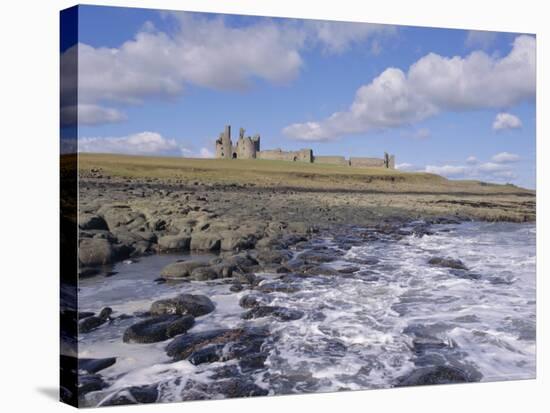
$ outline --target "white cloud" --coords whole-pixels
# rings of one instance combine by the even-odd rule
[[[483,181],[504,182],[508,182],[517,178],[514,167],[510,164],[520,159],[518,155],[503,152],[493,156],[489,162],[480,162],[477,157],[471,156],[466,159],[464,164],[427,165],[425,168],[421,169],[425,172],[438,174],[445,177],[459,179],[474,179]]]
[[[468,168],[464,166],[446,165],[439,166],[431,165],[427,165],[424,172],[432,173],[448,177],[452,177],[460,175],[464,175]]]
[[[309,20],[304,22],[305,28],[310,31],[308,38],[315,42],[319,43],[325,53],[332,54],[336,54],[343,53],[355,44],[365,43],[369,39],[375,36],[379,37],[390,36],[394,35],[397,30],[395,26],[389,25],[362,23],[327,21],[311,21]],[[381,51],[381,46],[379,40],[373,39],[369,48],[373,54],[379,54]]]
[[[492,126],[493,130],[497,131],[509,129],[517,129],[522,127],[522,123],[520,119],[516,116],[509,113],[502,112],[497,114],[494,121]]]
[[[489,48],[495,41],[497,37],[498,32],[470,30],[472,31],[468,31],[465,43],[467,47],[472,48],[479,47],[483,49]]]
[[[387,25],[293,20],[280,21],[268,18],[254,19],[235,27],[229,25],[223,16],[208,17],[190,13],[163,13],[175,29],[170,32],[159,31],[149,22],[131,39],[116,48],[94,47],[82,43],[78,45],[79,65],[79,101],[93,104],[110,101],[134,104],[149,98],[168,98],[180,95],[188,84],[220,90],[242,90],[250,87],[256,78],[276,84],[285,84],[297,77],[303,65],[301,51],[318,46],[328,53],[342,53],[355,44],[380,36],[388,36],[395,32],[395,27]],[[62,61],[71,59],[75,51],[73,47],[63,55]]]
[[[495,155],[491,158],[492,161],[498,163],[509,163],[518,161],[520,159],[519,155],[511,153],[506,152],[502,152]]]
[[[61,108],[61,117],[63,126],[70,125],[77,120],[79,125],[93,126],[99,124],[114,123],[121,122],[127,119],[126,115],[116,109],[93,104],[80,104],[78,105],[68,106]]]
[[[148,131],[121,137],[87,137],[79,138],[78,143],[78,148],[80,152],[108,153],[115,153],[137,155],[169,155],[180,156],[190,151],[180,145],[173,139],[168,139],[157,133]]]
[[[410,163],[400,163],[395,166],[398,170],[410,172],[417,171],[420,169],[418,167]]]
[[[480,161],[474,156],[470,156],[466,159],[466,163],[469,165],[474,165],[478,163]]]
[[[202,148],[201,148],[199,153],[199,157],[204,158],[214,158],[215,154],[209,149],[205,147],[204,147]]]
[[[347,110],[334,113],[324,120],[292,124],[283,129],[285,135],[301,140],[313,140],[320,141],[333,139],[346,134],[365,133],[374,130],[398,127],[425,119],[443,111],[460,111],[490,108],[507,107],[520,102],[533,99],[535,94],[535,37],[522,35],[515,38],[510,54],[501,58],[489,55],[481,51],[476,51],[465,57],[444,57],[434,53],[426,55],[410,66],[407,73],[397,68],[389,68],[384,71],[370,83],[362,86],[357,90],[354,100]]]

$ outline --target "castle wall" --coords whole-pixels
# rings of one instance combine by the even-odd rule
[[[385,167],[385,162],[383,158],[379,158],[359,157],[351,157],[350,160],[350,166],[355,167]]]
[[[345,157],[341,156],[314,156],[313,159],[313,163],[324,164],[346,165],[348,165],[349,164]]]
[[[216,141],[216,158],[221,159],[265,159],[272,160],[297,161],[310,163],[329,164],[356,167],[370,167],[395,169],[395,156],[385,153],[383,158],[353,157],[348,160],[343,156],[314,156],[312,149],[301,149],[297,151],[284,151],[280,149],[268,150],[260,151],[260,136],[257,135],[245,137],[245,130],[240,127],[239,134],[239,138],[234,146],[231,139],[231,129],[230,125],[226,125],[224,131]]]
[[[280,149],[270,150],[260,151],[255,154],[258,159],[276,160],[295,161],[305,162],[312,163],[312,149],[302,149],[298,151],[283,151]]]

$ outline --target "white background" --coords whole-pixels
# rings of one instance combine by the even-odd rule
[[[0,376],[0,401],[3,411],[67,411],[72,408],[57,402],[58,358],[58,65],[59,10],[75,4],[69,1],[56,0],[24,1],[11,0],[2,3],[0,23],[0,146],[0,243],[0,303],[1,307],[0,338],[1,351]],[[544,177],[548,175],[549,152],[546,138],[548,134],[548,83],[548,69],[550,12],[544,8],[546,1],[518,1],[456,0],[452,1],[404,0],[363,1],[233,0],[127,0],[123,1],[100,1],[106,5],[113,5],[281,16],[474,29],[528,32],[537,34],[538,61],[537,98],[538,285],[538,379],[531,381],[472,384],[311,395],[170,404],[114,408],[121,411],[160,412],[223,412],[348,411],[391,412],[395,410],[429,412],[527,412],[548,410],[550,389],[548,375],[548,328],[544,329],[548,307],[543,298],[548,298],[548,285],[543,279],[548,273],[548,184],[544,185]]]

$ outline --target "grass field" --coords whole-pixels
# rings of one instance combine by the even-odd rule
[[[122,178],[141,179],[159,179],[171,181],[196,181],[209,184],[251,184],[264,187],[285,187],[336,190],[340,189],[347,190],[393,192],[446,193],[497,194],[533,194],[535,192],[511,185],[500,185],[483,183],[478,181],[467,181],[449,180],[435,174],[406,172],[381,168],[353,168],[348,166],[265,160],[231,160],[133,156],[105,154],[79,154],[79,173],[84,173],[98,169],[105,174]]]

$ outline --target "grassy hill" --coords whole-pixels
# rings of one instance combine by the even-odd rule
[[[205,184],[224,184],[253,185],[261,187],[285,187],[318,190],[340,190],[384,192],[459,194],[498,194],[535,195],[533,191],[510,185],[499,185],[467,180],[449,180],[436,174],[406,172],[381,168],[354,168],[348,166],[265,160],[232,160],[134,156],[106,154],[79,154],[79,173],[84,174],[93,170],[99,170],[105,174],[121,178],[136,179],[156,179],[185,182],[196,181]]]

